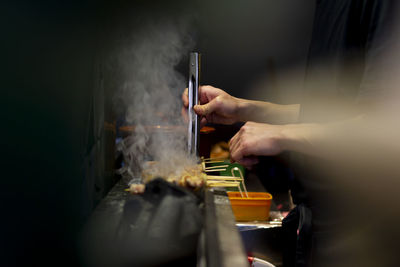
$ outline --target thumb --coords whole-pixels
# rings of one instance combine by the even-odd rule
[[[197,114],[202,116],[206,116],[214,112],[216,108],[214,101],[211,101],[203,105],[195,105],[193,108],[196,113]]]

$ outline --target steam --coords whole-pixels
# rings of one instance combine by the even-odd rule
[[[186,165],[195,163],[195,159],[187,157],[187,128],[181,116],[182,105],[180,96],[186,86],[187,78],[175,69],[190,52],[193,42],[188,33],[188,25],[183,21],[144,22],[138,29],[134,30],[132,38],[122,44],[118,60],[119,70],[122,74],[123,81],[118,92],[116,104],[124,107],[126,111],[126,122],[134,127],[133,134],[120,143],[119,148],[123,153],[126,165],[120,172],[128,176],[135,177],[140,176],[140,171],[145,168],[146,161],[152,160],[158,161],[163,173],[170,173],[174,170],[177,171]]]

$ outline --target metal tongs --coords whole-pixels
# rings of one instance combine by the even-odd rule
[[[189,68],[189,73],[188,96],[189,101],[188,112],[189,119],[188,132],[188,152],[190,155],[199,156],[199,139],[200,121],[197,114],[193,111],[193,106],[199,104],[199,96],[200,74],[200,62],[201,54],[195,52],[190,53]]]

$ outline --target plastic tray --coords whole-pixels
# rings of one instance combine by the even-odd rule
[[[264,192],[248,192],[248,199],[245,195],[242,199],[240,192],[227,192],[228,196],[229,197],[234,215],[237,221],[264,221],[268,220],[271,205],[272,195],[268,193]]]

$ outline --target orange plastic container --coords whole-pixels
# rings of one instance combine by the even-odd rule
[[[237,221],[264,221],[268,220],[271,205],[272,195],[268,193],[264,192],[248,192],[248,199],[243,192],[244,196],[242,199],[240,192],[227,192],[228,196],[229,197],[234,215]]]

